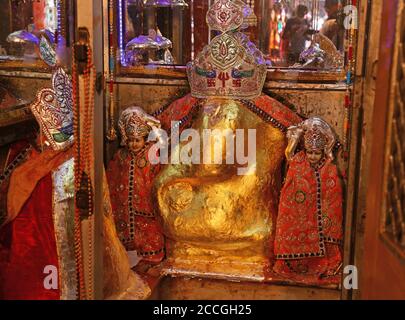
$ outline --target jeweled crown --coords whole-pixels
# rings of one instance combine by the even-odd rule
[[[41,129],[51,146],[55,150],[65,150],[73,144],[73,111],[72,88],[72,83],[69,75],[60,67],[52,74],[52,88],[44,88],[37,93],[37,99],[31,106],[31,110],[41,127]]]
[[[120,117],[118,125],[121,135],[121,146],[127,146],[128,142],[131,138],[140,137],[147,137],[151,131],[160,128],[160,124],[159,120],[148,114],[141,108],[137,106],[133,106],[125,109],[122,113]]]
[[[217,0],[210,8],[207,13],[207,23],[211,29],[222,33],[217,36],[198,54],[196,59],[187,65],[187,70],[192,96],[199,98],[216,97],[230,97],[238,99],[251,99],[260,96],[266,77],[267,68],[265,59],[263,55],[249,39],[247,35],[238,31],[250,25],[248,21],[252,16],[252,10],[247,10],[246,4],[240,0]]]
[[[324,150],[327,144],[326,138],[324,134],[323,135],[319,128],[315,127],[310,129],[305,132],[304,137],[305,148],[307,149],[314,150]]]
[[[326,121],[318,117],[312,117],[295,126],[288,128],[287,137],[289,141],[289,145],[286,151],[286,156],[289,161],[292,158],[299,143],[303,139],[305,150],[319,150],[324,151],[327,157],[332,160],[334,159],[333,149],[337,141],[337,137],[332,128]]]

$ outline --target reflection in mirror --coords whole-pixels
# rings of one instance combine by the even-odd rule
[[[10,61],[19,62],[17,61],[32,62],[39,60],[39,53],[38,49],[42,35],[46,37],[53,45],[56,41],[55,36],[57,32],[58,18],[58,3],[61,1],[53,0],[29,0],[25,1],[9,0],[0,0],[0,5],[2,13],[2,18],[0,22],[0,62]]]
[[[344,19],[343,12],[344,0],[275,0],[267,1],[261,0],[260,3],[262,15],[261,27],[269,32],[260,32],[260,46],[262,51],[266,53],[268,58],[273,66],[280,67],[286,67],[320,69],[338,69],[343,68],[344,61],[343,57],[344,47],[345,30],[343,24]]]
[[[265,55],[269,66],[280,68],[284,67],[331,70],[344,68],[344,48],[345,30],[343,26],[344,17],[343,10],[345,0],[233,0],[247,4],[244,12],[251,12],[245,16],[247,27],[243,30]],[[205,22],[207,10],[212,4],[212,0],[111,0],[114,4],[114,12],[118,14],[116,20],[117,30],[113,32],[116,38],[121,65],[127,67],[151,64],[156,65],[184,65],[195,58],[196,54],[216,35],[214,31],[210,32]]]
[[[118,0],[118,10],[119,14],[118,23],[119,32],[118,39],[121,55],[121,64],[125,66],[135,66],[145,64],[163,64],[167,65],[180,64],[185,64],[190,55],[190,46],[183,46],[183,38],[189,35],[189,30],[191,29],[189,5],[183,0]]]

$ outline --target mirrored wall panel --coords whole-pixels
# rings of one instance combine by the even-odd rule
[[[66,13],[70,5],[71,0],[0,0],[0,6],[2,14],[2,18],[0,21],[0,68],[5,67],[47,67],[42,62],[39,55],[39,48],[41,41],[41,37],[45,37],[50,44],[62,48],[69,42],[69,25]]]
[[[325,70],[335,70],[344,68],[345,42],[348,38],[347,22],[346,0],[234,0],[245,5],[245,20],[248,26],[244,31],[249,37],[252,43],[263,52],[269,67],[282,68]],[[193,59],[216,34],[206,26],[206,12],[212,4],[212,0],[109,0],[110,16],[109,25],[111,52],[116,55],[115,59],[121,67],[128,68],[149,65],[184,65]]]

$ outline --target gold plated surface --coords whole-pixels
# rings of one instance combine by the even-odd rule
[[[208,99],[201,109],[192,127],[200,133],[201,145],[201,159],[207,148],[212,149],[217,148],[215,141],[203,144],[203,130],[208,129],[231,130],[235,133],[236,129],[244,129],[244,137],[245,155],[247,155],[248,141],[247,129],[256,129],[256,144],[250,143],[249,148],[256,148],[256,162],[250,164],[248,175],[237,175],[239,164],[226,164],[225,144],[227,139],[222,138],[222,164],[171,164],[166,166],[156,180],[157,198],[165,233],[168,238],[168,252],[167,273],[185,270],[193,274],[212,273],[219,277],[244,278],[259,280],[263,278],[263,270],[269,258],[272,231],[276,212],[281,179],[281,165],[286,145],[286,140],[282,132],[265,123],[255,115],[236,101],[223,99]],[[188,143],[180,143],[177,148],[184,152],[183,146]]]

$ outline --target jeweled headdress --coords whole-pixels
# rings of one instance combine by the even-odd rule
[[[327,122],[320,118],[314,117],[315,118],[310,118],[296,126],[293,126],[288,129],[287,136],[289,143],[286,153],[287,159],[290,160],[294,153],[302,137],[306,149],[316,150],[320,150],[324,151],[325,155],[332,160],[334,159],[333,150],[337,140],[336,136],[331,127]]]
[[[313,127],[313,128],[306,130],[304,136],[304,141],[305,149],[310,150],[324,150],[327,144],[327,140],[325,136],[318,127]]]
[[[52,88],[44,88],[38,92],[36,100],[31,106],[32,112],[40,125],[41,129],[51,146],[55,150],[64,150],[73,144],[73,111],[72,88],[72,83],[69,75],[62,68],[58,68],[52,75]]]
[[[160,121],[145,112],[142,108],[135,106],[127,108],[123,111],[120,117],[118,124],[122,139],[120,144],[123,146],[127,146],[128,140],[135,137],[144,137],[148,136],[151,131],[157,128],[160,128]]]
[[[211,29],[222,33],[216,37],[198,55],[194,62],[190,62],[187,66],[187,70],[192,96],[199,98],[214,97],[228,97],[246,99],[252,99],[260,95],[266,78],[266,73],[267,69],[266,62],[262,54],[248,38],[249,37],[239,31],[249,25],[248,19],[250,19],[252,12],[246,9],[246,5],[241,0],[217,0],[210,8],[207,13],[207,22]]]

